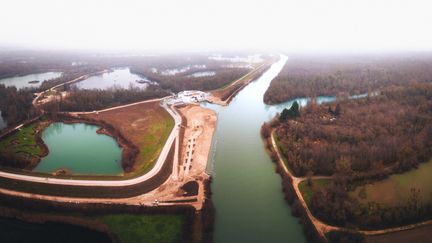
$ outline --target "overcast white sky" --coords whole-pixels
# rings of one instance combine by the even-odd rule
[[[0,45],[10,45],[32,47],[80,49],[121,49],[125,50],[154,49],[170,50],[175,49],[265,48],[314,51],[319,50],[355,51],[384,50],[432,50],[432,4],[425,0],[316,0],[251,0],[247,1],[225,0],[210,1],[206,0],[107,0],[101,1],[79,0],[0,0]]]

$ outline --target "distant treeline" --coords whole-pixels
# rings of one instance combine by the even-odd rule
[[[159,98],[169,95],[169,93],[163,90],[159,86],[151,85],[144,90],[137,87],[128,89],[113,88],[106,90],[83,90],[75,89],[69,93],[67,97],[63,99],[61,98],[57,99],[58,102],[51,104],[46,107],[51,111],[88,111],[99,110],[104,108],[116,106],[146,100],[146,99]]]
[[[389,85],[404,85],[417,81],[421,82],[426,81],[432,81],[432,54],[419,55],[383,56],[295,56],[291,57],[277,77],[272,81],[270,86],[264,96],[264,102],[268,104],[273,104],[300,97],[333,96],[345,96],[365,93],[378,90]]]
[[[216,72],[215,76],[194,77],[190,77],[186,75],[181,75],[165,76],[158,74],[153,73],[146,67],[135,66],[131,68],[131,72],[143,75],[153,81],[158,82],[163,89],[170,90],[174,92],[177,92],[185,90],[203,90],[203,91],[216,89],[224,86],[241,77],[250,71],[250,69],[242,68],[224,68],[216,67],[210,70]],[[201,71],[209,71],[207,70],[198,70]]]
[[[336,173],[354,174],[363,173],[383,173],[387,170],[404,171],[417,167],[418,163],[428,161],[432,156],[432,98],[432,83],[416,83],[408,86],[389,87],[377,96],[354,100],[346,100],[335,105],[309,106],[301,110],[298,118],[281,123],[276,132],[282,151],[294,173],[299,176],[303,176],[310,172],[314,174],[329,175]]]

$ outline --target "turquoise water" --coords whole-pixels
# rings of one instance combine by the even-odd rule
[[[82,123],[71,124],[57,123],[53,123],[43,131],[42,138],[49,149],[49,154],[43,158],[33,171],[39,172],[52,173],[61,168],[67,169],[71,174],[92,175],[118,175],[124,173],[121,164],[121,149],[113,138],[106,135],[96,133],[99,127]]]
[[[43,81],[60,77],[62,73],[60,72],[45,72],[47,73],[32,74],[23,76],[13,77],[6,78],[0,79],[0,83],[5,85],[8,86],[14,86],[18,89],[24,88],[28,87],[35,88],[39,87]],[[31,84],[27,83],[30,81],[33,81],[38,79],[39,83]]]
[[[283,196],[280,176],[275,173],[275,166],[270,160],[265,150],[260,135],[260,126],[271,118],[284,107],[291,105],[287,103],[276,106],[268,106],[263,103],[263,96],[272,79],[278,74],[286,61],[284,57],[259,78],[241,91],[232,101],[228,107],[206,104],[202,105],[218,111],[218,127],[215,135],[214,160],[209,163],[209,169],[213,176],[212,189],[213,193],[212,197],[216,210],[216,217],[214,237],[215,242],[226,243],[233,242],[290,242],[301,243],[306,241],[297,219],[291,215],[289,206]]]

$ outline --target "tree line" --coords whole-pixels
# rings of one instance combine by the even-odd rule
[[[340,57],[328,56],[324,57],[296,56],[292,57],[286,64],[278,76],[272,81],[270,86],[264,96],[264,102],[268,104],[274,104],[300,97],[335,96],[345,97],[350,95],[361,94],[368,92],[372,92],[391,85],[408,85],[412,82],[428,82],[432,81],[432,55],[419,55],[415,56],[405,55],[401,55],[401,57],[389,56],[350,56]]]
[[[15,86],[7,87],[3,84],[0,84],[0,109],[2,116],[6,121],[9,126],[19,123],[27,119],[33,118],[36,114],[36,112],[32,105],[33,96],[34,89],[22,89],[18,90]]]
[[[141,101],[154,98],[161,98],[170,94],[159,87],[155,85],[150,85],[144,90],[137,87],[130,87],[129,89],[113,88],[105,90],[80,90],[77,88],[72,88],[71,92],[64,98],[60,96],[56,101],[49,104],[44,108],[53,113],[60,111],[88,111],[99,110],[105,108]]]

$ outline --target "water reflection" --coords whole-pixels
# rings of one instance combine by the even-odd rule
[[[114,88],[112,87],[127,89],[133,87],[146,88],[150,84],[156,84],[145,77],[135,74],[131,73],[129,68],[115,68],[112,72],[104,73],[100,75],[92,76],[73,85],[80,89],[103,89]]]
[[[18,89],[30,87],[28,88],[36,88],[40,86],[43,81],[52,79],[60,77],[62,73],[60,72],[45,72],[47,73],[31,74],[23,76],[13,77],[12,77],[0,79],[0,83],[1,83],[7,86],[14,86]],[[32,81],[39,81],[36,83],[28,83]]]

